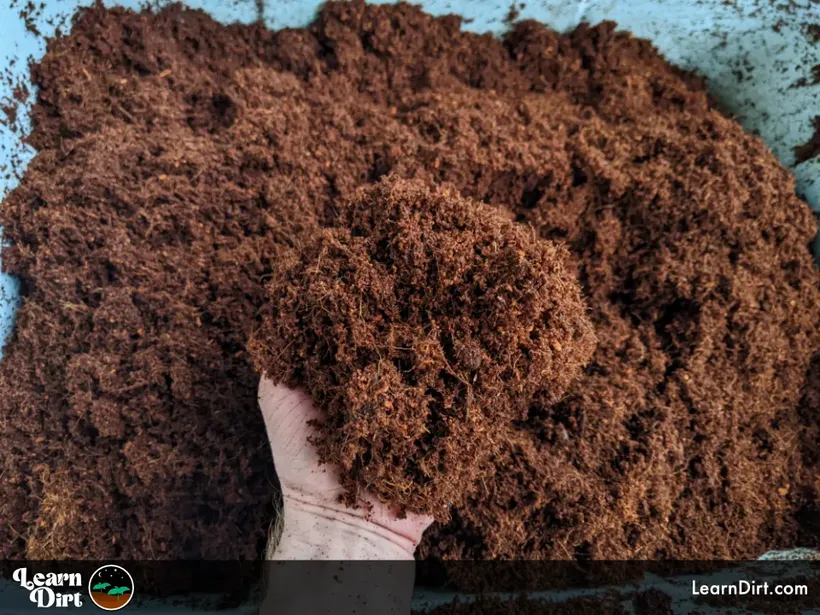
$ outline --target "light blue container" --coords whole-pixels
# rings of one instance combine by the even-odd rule
[[[811,66],[820,65],[820,44],[812,44],[804,31],[805,24],[820,23],[820,6],[814,2],[765,2],[757,0],[574,0],[531,0],[517,7],[519,19],[533,18],[564,32],[581,22],[617,21],[621,29],[652,40],[671,62],[706,76],[713,96],[748,130],[759,134],[783,163],[795,172],[798,191],[816,211],[820,210],[820,158],[794,166],[793,147],[804,143],[812,136],[811,118],[820,112],[820,84],[797,87],[798,81],[812,82]],[[0,67],[17,81],[26,80],[28,59],[42,57],[46,44],[28,30],[19,12],[24,2],[12,9],[7,1],[0,3]],[[463,28],[473,31],[503,33],[511,7],[507,0],[422,0],[418,2],[431,14],[459,13],[468,19]],[[264,20],[270,28],[305,26],[312,20],[321,0],[268,0],[264,8]],[[204,9],[220,22],[252,22],[258,17],[254,0],[189,0],[188,6]],[[57,24],[64,24],[77,7],[92,4],[91,0],[49,0],[32,24],[47,37],[53,35]],[[19,285],[6,274],[0,274],[0,349],[12,331],[14,311],[19,299]],[[12,154],[28,161],[34,153],[19,143],[19,135],[0,125],[0,168],[11,163]],[[0,178],[0,196],[13,188],[16,182]],[[121,2],[105,2],[139,9],[140,1],[128,0]],[[0,99],[12,96],[5,80],[0,85]],[[28,114],[20,109],[22,129],[28,129]],[[428,596],[433,604],[451,598],[447,596]]]

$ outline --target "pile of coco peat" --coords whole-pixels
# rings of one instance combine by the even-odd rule
[[[818,367],[806,381],[813,353],[820,347],[820,280],[809,249],[816,223],[789,176],[760,141],[715,110],[700,79],[668,65],[650,45],[604,24],[560,35],[535,22],[518,23],[503,40],[461,32],[459,17],[433,18],[408,5],[370,6],[356,2],[328,4],[310,29],[272,32],[259,25],[227,27],[179,6],[139,13],[96,6],[79,12],[69,35],[49,41],[46,55],[31,71],[38,91],[29,143],[38,151],[18,186],[0,206],[0,223],[5,229],[4,267],[23,281],[25,299],[0,369],[0,558],[258,558],[274,513],[275,473],[255,397],[258,380],[247,345],[262,369],[307,386],[337,424],[362,438],[382,424],[401,429],[380,412],[354,414],[341,400],[378,399],[381,388],[355,374],[384,367],[405,416],[415,402],[427,412],[407,429],[458,422],[474,404],[473,424],[423,434],[401,456],[389,454],[388,437],[366,452],[327,433],[322,455],[345,466],[352,494],[372,473],[410,481],[408,507],[438,511],[441,489],[464,476],[459,446],[480,450],[485,478],[460,490],[454,506],[428,533],[418,555],[457,558],[751,558],[770,548],[816,544]],[[438,265],[458,271],[509,271],[509,289],[492,277],[492,292],[523,307],[519,331],[481,331],[481,279],[455,280],[465,312],[443,302]],[[311,313],[316,291],[341,270],[350,280],[368,283],[325,303],[329,318]],[[457,236],[498,244],[506,253],[467,252]],[[549,343],[564,371],[545,369],[542,383],[533,379]],[[323,344],[353,355],[316,357],[304,350]],[[295,340],[290,356],[268,353],[285,339]],[[403,236],[385,225],[415,215]],[[358,304],[383,316],[357,321]],[[495,394],[503,420],[495,420],[487,393]],[[519,348],[511,340],[528,330],[537,332]],[[542,314],[565,314],[565,330]],[[431,454],[443,475],[419,463]],[[435,283],[412,290],[424,272]],[[393,498],[386,481],[376,487],[384,498]],[[331,323],[353,327],[347,339]],[[426,357],[424,373],[407,375]],[[497,307],[488,317],[512,317]]]

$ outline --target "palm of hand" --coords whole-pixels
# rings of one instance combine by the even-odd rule
[[[410,539],[418,544],[424,531],[432,521],[431,517],[409,513],[405,519],[397,519],[396,514],[389,506],[371,497],[364,498],[373,506],[370,511],[346,508],[339,500],[344,491],[340,484],[338,469],[328,465],[320,464],[318,453],[308,439],[316,432],[310,421],[322,419],[321,412],[304,392],[277,385],[264,378],[260,381],[259,400],[272,450],[276,469],[286,503],[289,498],[324,509],[329,515],[354,516]]]

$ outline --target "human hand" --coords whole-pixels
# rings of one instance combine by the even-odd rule
[[[316,449],[308,440],[316,429],[308,421],[321,419],[321,412],[304,392],[274,384],[263,377],[259,389],[259,401],[272,449],[276,471],[280,481],[284,505],[284,524],[281,538],[273,554],[272,559],[321,559],[332,560],[367,559],[398,560],[413,559],[413,553],[423,533],[434,519],[427,516],[410,514],[400,520],[390,507],[372,497],[364,498],[371,506],[370,510],[348,508],[339,501],[343,493],[337,468],[320,464]]]

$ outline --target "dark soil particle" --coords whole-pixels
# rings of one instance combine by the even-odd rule
[[[520,9],[515,0],[510,6],[507,14],[504,21],[509,25],[514,24],[518,19],[520,15]]]
[[[13,98],[19,103],[24,103],[29,95],[29,91],[28,87],[24,84],[17,84],[13,89]]]
[[[497,453],[506,427],[525,419],[536,394],[542,404],[560,400],[595,349],[595,339],[575,277],[564,267],[569,253],[484,205],[460,198],[451,187],[430,192],[423,183],[389,178],[340,205],[335,223],[301,251],[296,263],[271,281],[262,327],[249,346],[256,365],[272,379],[308,389],[326,414],[317,442],[322,460],[341,465],[351,504],[359,500],[357,490],[364,487],[403,510],[428,513],[447,520],[450,505],[460,505],[477,481],[494,481],[490,455]]]
[[[12,102],[8,104],[0,105],[0,111],[2,111],[6,119],[0,121],[8,125],[13,127],[16,125],[18,112],[17,104]]]
[[[815,64],[811,69],[811,78],[806,77],[802,77],[797,81],[795,82],[794,87],[806,87],[815,85],[820,84],[820,64]]]
[[[794,181],[759,140],[713,109],[701,80],[666,63],[648,42],[617,32],[610,22],[560,35],[532,21],[519,22],[503,40],[461,32],[458,17],[433,18],[410,6],[369,6],[358,2],[328,4],[311,29],[270,32],[259,25],[222,27],[202,13],[172,6],[155,13],[96,6],[79,12],[70,35],[53,40],[31,74],[38,90],[29,142],[38,151],[21,182],[0,207],[0,225],[5,227],[4,267],[23,280],[24,300],[0,370],[0,558],[258,558],[263,549],[276,495],[274,469],[256,403],[257,381],[245,346],[271,299],[265,284],[279,274],[278,263],[296,264],[292,250],[340,235],[336,208],[387,174],[499,208],[500,214],[530,225],[538,237],[565,243],[599,342],[582,376],[560,401],[537,398],[514,428],[497,425],[489,461],[496,472],[428,533],[418,555],[452,558],[744,558],[778,547],[818,544],[820,533],[809,531],[817,475],[816,406],[798,409],[808,367],[818,347],[819,281],[808,247],[816,228],[810,210],[794,193]],[[376,266],[365,249],[354,275]],[[451,382],[441,391],[453,397],[466,390]],[[341,257],[326,267],[350,265]]]
[[[820,154],[820,114],[813,118],[812,123],[814,131],[809,140],[805,143],[794,147],[795,164],[799,164],[812,159]]]
[[[31,1],[29,1],[19,13],[20,18],[23,19],[27,31],[37,37],[42,36],[36,25],[37,21],[40,17],[46,5],[42,3],[38,5]]]

